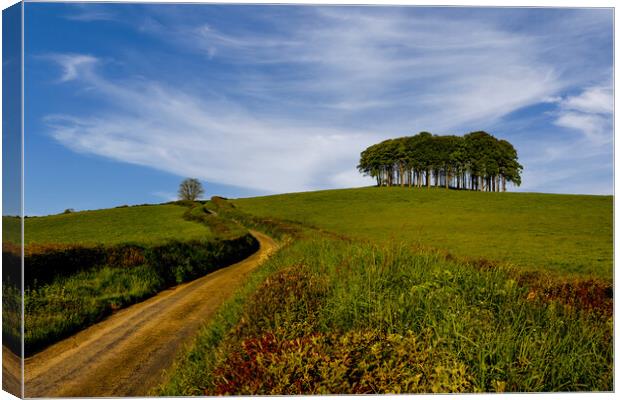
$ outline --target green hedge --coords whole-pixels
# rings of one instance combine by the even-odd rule
[[[207,242],[193,241],[187,242],[175,241],[162,245],[152,247],[146,250],[146,263],[157,271],[158,275],[169,285],[194,279],[225,266],[235,263],[242,260],[258,250],[260,243],[251,235],[247,233],[244,235],[233,239],[217,240]]]
[[[291,221],[285,221],[274,218],[263,218],[248,214],[240,210],[224,198],[214,195],[205,207],[210,207],[216,211],[218,215],[234,221],[248,228],[259,230],[279,240],[284,240],[287,238],[295,239],[300,237],[303,228],[298,224]]]
[[[245,228],[230,220],[223,220],[213,215],[200,203],[190,203],[184,218],[205,224],[217,235],[217,239],[187,240],[173,240],[162,244],[148,245],[126,243],[109,246],[100,245],[89,247],[77,245],[36,245],[27,247],[25,257],[26,353],[31,354],[45,347],[103,319],[114,310],[136,303],[162,290],[180,283],[195,279],[221,268],[243,260],[258,250],[260,244]],[[7,329],[3,329],[6,342],[19,343],[18,337]],[[20,260],[7,252],[3,252],[5,259]],[[89,293],[85,298],[82,293]]]
[[[230,239],[179,241],[139,249],[140,253],[131,245],[109,248],[109,254],[99,255],[100,249],[71,249],[61,252],[38,254],[34,259],[39,270],[45,263],[45,256],[49,257],[50,265],[59,266],[63,259],[71,262],[73,274],[66,268],[44,285],[39,281],[25,290],[26,312],[25,352],[29,355],[84,328],[100,321],[117,309],[139,302],[169,287],[195,279],[244,259],[259,249],[259,242],[247,232],[240,236]],[[117,260],[116,264],[95,265],[89,269],[76,269],[81,254],[86,255],[85,260],[93,265],[102,260]],[[5,343],[19,343],[17,333],[4,329]],[[128,265],[139,260],[143,261],[137,265]]]
[[[25,253],[24,266],[25,271],[24,282],[26,287],[34,287],[48,283],[61,276],[66,277],[81,271],[88,270],[98,266],[109,265],[123,267],[129,267],[143,264],[145,247],[137,244],[126,243],[112,246],[105,246],[101,245],[89,247],[79,245],[57,246],[51,246],[35,251]]]

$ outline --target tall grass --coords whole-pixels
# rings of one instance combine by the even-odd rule
[[[27,352],[31,353],[98,321],[118,309],[122,308],[151,296],[164,287],[164,282],[154,269],[146,265],[129,268],[115,268],[107,266],[77,273],[68,277],[62,277],[49,284],[25,290],[25,340]]]
[[[469,265],[447,260],[436,253],[425,253],[400,244],[374,245],[366,242],[341,240],[321,235],[300,240],[285,248],[258,271],[241,293],[224,307],[215,321],[203,330],[196,343],[172,370],[170,381],[159,390],[164,395],[346,393],[542,391],[613,390],[612,320],[611,315],[577,307],[558,298],[544,298],[530,295],[538,282],[523,283],[516,271],[507,267],[473,268]]]
[[[13,283],[3,280],[2,285],[2,344],[12,350],[14,354],[21,354],[21,346],[22,342],[21,337],[22,315],[22,292],[19,286]]]
[[[249,297],[255,292],[259,285],[273,273],[285,267],[289,261],[286,251],[281,250],[270,257],[268,262],[251,272],[243,286],[228,300],[217,311],[209,324],[204,327],[196,337],[192,346],[187,348],[181,359],[176,364],[166,384],[156,388],[155,393],[162,396],[185,395],[194,396],[203,394],[204,385],[210,378],[209,372],[213,369],[217,356],[215,350],[229,335],[234,326],[238,324]],[[292,245],[288,243],[284,247]]]

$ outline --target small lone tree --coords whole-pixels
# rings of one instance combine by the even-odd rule
[[[194,201],[200,196],[205,193],[200,181],[194,178],[187,178],[181,183],[179,188],[178,195],[180,200],[185,200]]]

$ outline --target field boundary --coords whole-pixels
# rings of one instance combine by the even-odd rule
[[[187,240],[177,239],[151,245],[134,243],[122,243],[111,245],[82,246],[78,245],[42,245],[31,246],[26,253],[26,304],[27,318],[25,343],[27,356],[33,354],[52,344],[104,319],[116,311],[144,300],[163,290],[194,279],[236,263],[255,253],[259,247],[257,239],[244,228],[232,222],[223,221],[216,217],[204,214],[207,218],[190,219],[211,227],[216,226],[216,237],[207,239],[193,239]],[[28,309],[30,303],[35,307],[37,303],[28,302],[29,293],[46,287],[52,284],[57,285],[74,276],[93,273],[101,270],[116,271],[120,274],[137,274],[131,271],[147,271],[152,281],[148,289],[144,289],[139,294],[124,295],[114,300],[96,300],[102,303],[79,312],[78,317],[73,316],[55,327],[45,327],[45,307],[38,311]],[[189,213],[203,206],[198,203],[192,203],[184,215],[186,220]],[[12,332],[5,332],[7,343],[20,342],[10,337]],[[46,294],[37,294],[37,299]],[[34,322],[28,324],[28,318]],[[40,313],[42,317],[34,317]]]

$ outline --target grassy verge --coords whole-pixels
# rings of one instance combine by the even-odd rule
[[[602,281],[580,280],[563,280],[552,274],[525,272],[521,269],[484,263],[465,263],[435,251],[425,251],[407,244],[382,243],[377,244],[298,229],[295,242],[289,244],[251,275],[246,286],[221,308],[214,320],[203,329],[194,343],[169,371],[168,381],[156,391],[161,395],[380,393],[407,393],[613,390],[613,303],[611,286]],[[262,219],[251,217],[258,224]]]
[[[285,248],[252,276],[248,285],[220,311],[215,321],[204,329],[194,345],[173,369],[169,382],[161,388],[159,394],[168,395],[367,393],[378,393],[612,390],[613,376],[612,319],[606,312],[579,306],[562,298],[531,296],[533,286],[519,283],[517,272],[498,267],[479,269],[447,260],[434,253],[420,253],[405,246],[372,244],[320,236],[302,239]]]
[[[488,193],[439,189],[379,188],[368,188],[297,193],[233,200],[236,209],[263,218],[274,218],[293,221],[353,237],[381,243],[404,242],[444,250],[462,257],[479,258],[512,263],[525,269],[544,270],[563,275],[589,276],[611,280],[613,271],[613,196],[558,195],[530,193]]]
[[[31,353],[99,321],[114,311],[144,299],[156,293],[164,287],[163,281],[153,268],[144,265],[130,268],[115,268],[107,266],[100,268],[82,271],[68,277],[63,277],[43,286],[27,289],[25,299],[25,340],[27,352]]]

